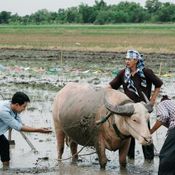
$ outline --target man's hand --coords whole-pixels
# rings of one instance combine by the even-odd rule
[[[150,130],[150,133],[153,134],[162,124],[162,122],[161,122],[157,120],[156,120],[155,124],[153,126]]]
[[[160,91],[160,88],[155,88],[155,89],[150,99],[151,104],[154,105],[156,103],[156,99]]]
[[[52,132],[51,128],[43,128],[45,127],[41,128],[35,128],[23,125],[21,129],[21,131],[28,132],[33,132],[46,133],[51,133]]]
[[[43,133],[51,133],[52,132],[51,128],[39,128],[38,132]]]

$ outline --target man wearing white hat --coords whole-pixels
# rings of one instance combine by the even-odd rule
[[[126,55],[126,59],[125,61],[126,67],[120,71],[116,77],[109,83],[109,87],[117,90],[122,84],[124,92],[124,93],[131,99],[135,102],[145,101],[144,97],[142,93],[142,92],[146,95],[148,99],[150,99],[151,104],[154,105],[157,97],[159,93],[161,87],[163,83],[154,73],[152,70],[144,67],[144,63],[143,56],[141,56],[139,52],[135,50],[128,50]],[[153,145],[154,144],[146,146],[142,146],[145,160],[149,160],[149,161],[153,160],[154,156],[154,152]],[[130,148],[129,148],[128,152],[128,156],[130,159],[134,159],[135,155],[135,142],[134,138],[131,138]],[[152,87],[154,84],[154,90],[152,94]],[[148,126],[150,129],[150,124],[148,120]]]

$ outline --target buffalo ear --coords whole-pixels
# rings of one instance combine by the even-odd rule
[[[106,108],[110,111],[116,114],[118,114],[122,116],[129,116],[133,115],[134,111],[135,111],[134,106],[133,104],[116,105],[114,107],[111,103],[110,105],[109,102],[105,99],[104,103]]]

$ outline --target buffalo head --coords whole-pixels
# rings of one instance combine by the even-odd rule
[[[148,104],[138,103],[133,103],[132,101],[128,101],[128,102],[123,104],[117,105],[110,104],[106,99],[105,101],[105,107],[112,113],[111,116],[112,118],[113,116],[116,125],[122,134],[127,135],[131,135],[135,138],[142,144],[150,144],[152,141],[148,126],[147,122],[148,122],[149,117],[148,108],[145,106]]]

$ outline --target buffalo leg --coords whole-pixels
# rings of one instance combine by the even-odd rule
[[[131,139],[126,139],[128,140],[123,141],[123,143],[121,147],[119,149],[119,162],[121,167],[126,167],[126,157],[128,152]]]
[[[96,145],[96,150],[98,155],[100,166],[101,169],[105,169],[107,162],[107,158],[105,152],[105,145],[103,141],[102,137],[99,137],[99,139]]]
[[[56,135],[57,145],[58,159],[62,159],[62,157],[64,150],[64,145],[65,133],[61,130],[58,122],[53,123],[55,124],[55,129]]]
[[[76,143],[73,141],[70,142],[70,146],[72,157],[72,162],[76,162],[78,160],[77,147],[78,147],[77,143]]]

